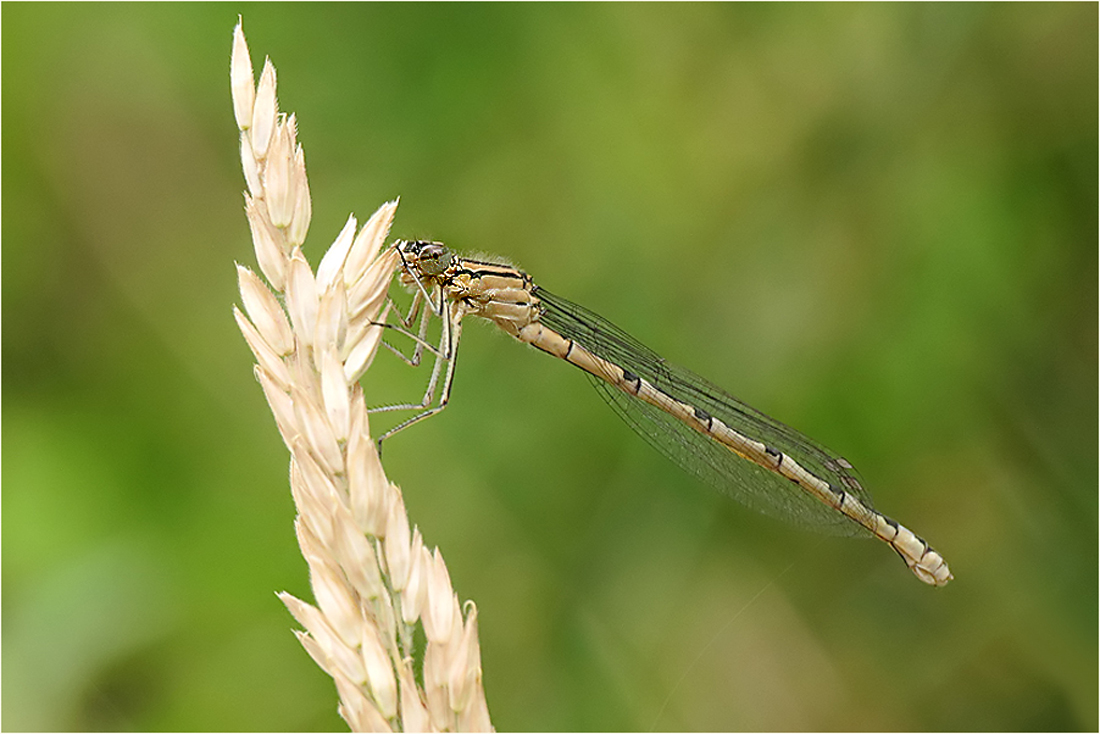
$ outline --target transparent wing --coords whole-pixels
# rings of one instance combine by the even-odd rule
[[[670,363],[604,318],[542,288],[535,289],[544,309],[541,322],[607,361],[636,374],[679,401],[704,410],[747,437],[783,452],[812,474],[857,496],[869,509],[874,507],[856,472],[848,462],[796,430],[752,408],[695,373]],[[654,406],[619,390],[613,385],[589,375],[598,392],[625,421],[648,442],[684,470],[741,503],[769,515],[830,534],[856,536],[871,534],[866,529],[787,479],[737,455],[722,444]]]

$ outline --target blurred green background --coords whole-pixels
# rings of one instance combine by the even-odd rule
[[[310,597],[305,566],[295,546],[285,452],[251,372],[252,359],[232,320],[236,261],[253,265],[228,81],[231,30],[241,12],[256,69],[269,54],[278,66],[281,108],[298,113],[315,205],[307,255],[315,265],[351,210],[364,219],[383,201],[402,196],[394,232],[510,257],[550,289],[602,313],[646,343],[855,461],[881,509],[923,535],[948,558],[957,580],[939,591],[920,584],[883,544],[817,536],[742,510],[673,467],[622,424],[576,371],[484,328],[468,327],[450,409],[386,444],[386,466],[429,544],[442,546],[459,596],[478,602],[487,699],[498,729],[1095,730],[1098,726],[1097,5],[3,5],[3,724],[5,729],[212,730],[341,730],[332,683],[301,650],[276,590]],[[365,383],[375,404],[415,394],[426,378],[381,355]]]

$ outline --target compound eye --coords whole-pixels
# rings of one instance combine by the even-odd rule
[[[452,263],[454,256],[443,244],[434,242],[426,242],[420,250],[419,255],[419,265],[422,272],[427,275],[438,275],[444,272]]]

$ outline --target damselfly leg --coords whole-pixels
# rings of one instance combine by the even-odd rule
[[[379,451],[385,439],[418,422],[443,410],[449,399],[454,375],[455,357],[461,332],[461,318],[459,310],[448,303],[444,289],[433,285],[430,290],[418,279],[412,279],[415,286],[413,299],[407,314],[403,317],[396,307],[389,311],[398,314],[399,324],[385,323],[377,324],[412,340],[414,344],[412,354],[408,355],[397,347],[383,340],[382,345],[412,367],[420,366],[425,349],[435,356],[431,374],[421,402],[386,405],[368,408],[368,413],[380,413],[407,410],[420,411],[415,415],[391,428],[377,439]],[[442,326],[438,345],[433,345],[427,338],[432,316],[439,316]],[[418,320],[419,322],[415,334],[411,329]],[[441,375],[442,387],[437,398]],[[407,262],[403,267],[408,270]]]

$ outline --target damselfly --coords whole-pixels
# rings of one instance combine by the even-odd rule
[[[682,468],[740,502],[768,514],[836,534],[857,535],[869,533],[889,544],[922,581],[940,587],[953,578],[944,559],[919,536],[875,510],[852,464],[806,436],[742,402],[701,377],[667,361],[605,319],[535,284],[527,274],[507,265],[458,257],[440,242],[399,241],[394,245],[401,258],[400,281],[414,290],[413,303],[401,326],[386,324],[412,337],[416,344],[412,358],[391,349],[415,365],[426,348],[436,355],[432,373],[422,403],[384,406],[371,411],[415,409],[420,412],[386,432],[379,441],[445,408],[450,395],[463,319],[467,315],[488,319],[513,337],[585,370],[600,394],[637,433]],[[431,315],[441,316],[442,333],[437,347],[426,341]],[[409,331],[420,314],[417,333]]]

